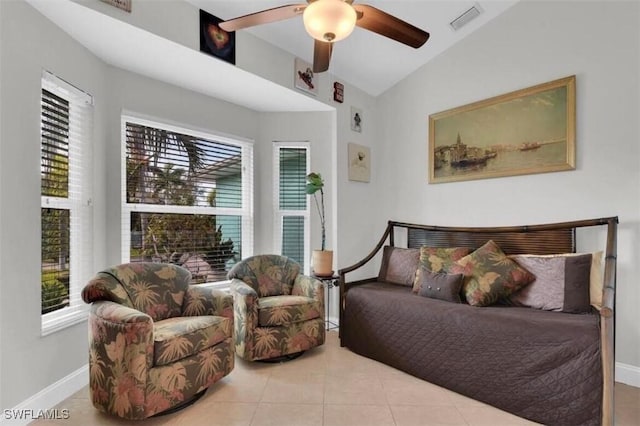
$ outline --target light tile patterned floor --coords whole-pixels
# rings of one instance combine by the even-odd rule
[[[91,405],[86,387],[56,407],[70,409],[70,418],[66,420],[32,422],[34,426],[58,425],[129,425],[152,426],[161,425],[256,426],[411,426],[449,425],[472,426],[519,426],[533,423],[413,377],[383,364],[359,356],[339,346],[337,332],[329,332],[324,346],[308,352],[296,360],[281,364],[247,363],[239,359],[233,372],[209,389],[206,395],[193,405],[177,413],[137,422],[120,420],[97,412]],[[622,426],[640,425],[640,389],[621,384],[616,384],[616,424]]]

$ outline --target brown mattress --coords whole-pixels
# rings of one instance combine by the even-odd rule
[[[602,383],[599,318],[596,314],[570,314],[515,307],[475,307],[430,299],[413,294],[410,287],[381,283],[369,283],[351,288],[347,293],[342,328],[343,343],[354,352],[397,368],[417,377],[533,421],[549,425],[596,425],[601,423]]]

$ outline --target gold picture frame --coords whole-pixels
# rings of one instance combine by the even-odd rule
[[[571,170],[575,169],[575,128],[576,124],[575,75],[567,77],[433,114],[429,116],[429,139],[428,158],[429,184]]]

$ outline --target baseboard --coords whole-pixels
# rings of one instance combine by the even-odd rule
[[[55,406],[81,389],[89,383],[89,372],[88,363],[82,367],[47,387],[31,397],[11,409],[3,411],[0,424],[16,426],[26,425],[40,416],[47,416],[51,419],[63,419],[66,414],[61,410],[56,411],[50,410]]]
[[[628,385],[640,388],[640,368],[632,365],[616,362],[615,367],[615,378],[616,382],[620,382]]]

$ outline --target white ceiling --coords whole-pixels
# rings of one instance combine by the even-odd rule
[[[54,23],[108,64],[181,87],[259,111],[327,111],[331,107],[292,89],[286,88],[234,66],[101,13],[70,0],[26,0]],[[519,0],[500,1],[486,0],[480,3],[464,0],[431,1],[405,0],[384,1],[372,0],[365,2],[431,32],[431,36],[425,45],[417,50],[357,27],[346,40],[339,41],[334,49],[329,72],[338,78],[355,86],[374,96],[383,92],[446,49],[513,5]],[[245,30],[307,61],[312,62],[313,41],[305,31],[300,17],[291,20],[264,25]],[[233,1],[185,0],[223,19],[227,19],[285,4],[291,0],[239,0]],[[449,26],[449,22],[474,5],[479,5],[484,13],[456,33]],[[156,2],[158,7],[162,7],[163,0],[146,0]],[[210,79],[213,74],[226,77],[223,79]]]
[[[519,0],[483,0],[478,2],[463,0],[356,0],[356,2],[373,6],[410,23],[430,33],[430,37],[426,44],[417,50],[382,36],[357,27],[347,39],[337,42],[334,47],[329,72],[341,79],[375,96],[385,91],[442,52],[515,4]],[[306,34],[301,16],[292,19],[241,30],[249,32],[311,63],[313,54],[313,39]],[[305,3],[305,0],[242,0],[228,1],[206,0],[185,0],[197,7],[223,19],[229,19],[266,9],[293,3]],[[458,31],[452,31],[449,23],[475,4],[484,12]]]
[[[217,59],[108,16],[69,0],[26,0],[49,19],[100,58],[110,65],[252,109],[258,111],[330,111],[332,107],[293,90],[284,87]],[[211,79],[212,74],[221,78]],[[162,7],[162,2],[158,0],[158,7]],[[262,96],[254,96],[258,92]]]

